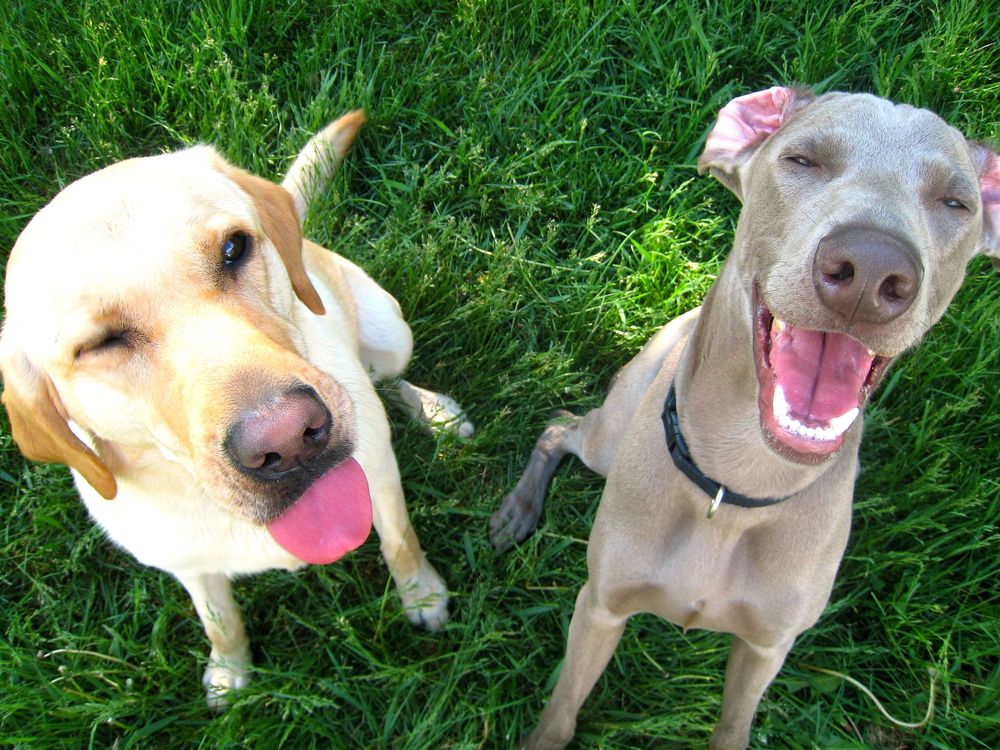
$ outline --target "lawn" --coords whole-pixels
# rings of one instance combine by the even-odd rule
[[[731,243],[739,204],[720,184],[695,172],[694,163],[717,110],[733,96],[781,82],[874,93],[934,110],[971,137],[1000,142],[1000,6],[993,0],[942,2],[546,2],[305,2],[8,2],[0,6],[0,250],[3,258],[30,217],[71,180],[121,158],[212,142],[234,162],[277,180],[311,132],[347,109],[364,107],[371,122],[306,226],[310,236],[359,263],[400,300],[417,339],[409,379],[451,394],[466,406],[479,431],[470,441],[431,436],[393,410],[394,439],[416,531],[453,590],[452,620],[441,635],[413,630],[402,615],[374,538],[339,564],[294,574],[272,572],[236,584],[255,650],[256,678],[221,717],[208,713],[199,681],[209,649],[188,597],[168,574],[139,566],[88,522],[65,468],[27,463],[0,428],[0,746],[20,748],[508,748],[533,725],[554,681],[576,592],[584,579],[585,544],[602,483],[575,461],[558,473],[540,531],[511,554],[496,555],[486,539],[486,521],[517,477],[552,407],[595,407],[612,375],[662,323],[701,301]],[[852,536],[830,604],[817,626],[800,639],[757,712],[752,745],[771,748],[996,748],[1000,741],[1000,277],[979,257],[944,320],[887,377],[867,416]],[[703,747],[720,708],[727,637],[637,617],[580,716],[576,748]],[[932,669],[937,681],[934,719],[922,730],[894,727],[855,686],[808,665],[847,674],[875,693],[895,717],[914,722],[925,714]]]

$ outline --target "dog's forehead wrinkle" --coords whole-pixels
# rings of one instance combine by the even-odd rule
[[[800,117],[789,122],[788,135],[814,139],[818,143],[827,142],[851,149],[857,155],[879,160],[886,159],[901,161],[900,155],[910,155],[925,158],[927,154],[941,154],[953,159],[961,157],[965,140],[961,133],[930,111],[906,105],[899,105],[868,95],[856,95],[846,98],[840,96],[822,97]]]

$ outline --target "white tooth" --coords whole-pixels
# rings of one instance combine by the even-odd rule
[[[772,332],[777,333],[783,332],[786,326],[785,322],[774,317],[772,325]]]
[[[784,416],[788,416],[790,412],[790,406],[788,403],[783,391],[783,388],[780,384],[775,387],[773,398],[773,415],[780,420]]]
[[[829,429],[834,432],[836,436],[843,434],[852,424],[860,412],[859,408],[856,407],[843,414],[830,420],[829,425]]]

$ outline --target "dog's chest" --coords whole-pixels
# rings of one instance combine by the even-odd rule
[[[222,573],[229,575],[251,574],[274,568],[294,569],[305,565],[275,543],[266,530],[218,507],[195,488],[180,482],[172,483],[176,490],[164,497],[141,491],[120,480],[118,496],[112,501],[105,501],[84,482],[77,481],[78,488],[92,517],[114,542],[125,549],[143,563],[175,574]]]
[[[641,608],[687,629],[694,628],[733,632],[755,643],[775,643],[810,626],[820,614],[831,589],[847,530],[827,529],[827,539],[808,541],[809,534],[792,535],[779,523],[762,523],[748,528],[739,515],[758,511],[724,506],[713,519],[691,511],[702,498],[693,496],[689,505],[666,496],[657,502],[661,512],[615,512],[598,519],[591,541],[600,547],[597,556],[590,558],[610,595],[612,608],[629,608],[634,599],[643,602]],[[664,510],[664,503],[671,503],[674,510]]]

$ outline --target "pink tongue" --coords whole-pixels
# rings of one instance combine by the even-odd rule
[[[371,530],[372,511],[368,485],[364,472],[356,460],[350,458],[325,474],[306,490],[302,497],[276,519],[267,524],[268,531],[277,543],[300,560],[313,564],[327,564],[335,561],[364,542]]]
[[[860,394],[874,359],[862,344],[845,334],[820,332],[788,325],[781,333],[773,334],[770,361],[778,382],[782,387],[793,416],[824,423],[847,412],[860,404]]]

